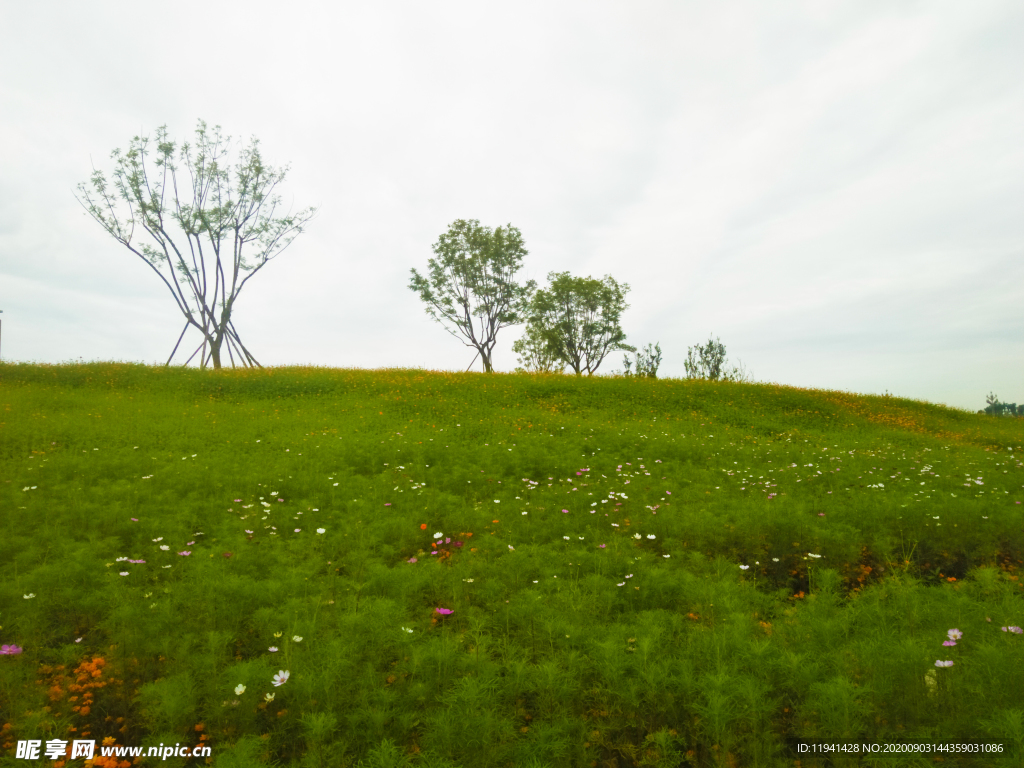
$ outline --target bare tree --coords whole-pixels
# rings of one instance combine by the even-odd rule
[[[258,140],[253,137],[234,168],[235,188],[231,183],[231,170],[227,160],[230,138],[222,138],[220,125],[208,132],[206,122],[199,120],[194,147],[184,142],[176,156],[188,173],[187,186],[180,190],[174,143],[167,139],[166,125],[157,129],[154,153],[147,135],[133,137],[125,154],[116,148],[110,155],[115,162],[111,191],[103,172],[94,169],[91,179],[91,192],[85,182],[78,185],[80,204],[109,234],[148,264],[166,285],[187,321],[166,365],[170,363],[190,325],[201,332],[202,342],[185,364],[201,352],[200,367],[222,368],[222,350],[226,348],[233,368],[236,353],[242,366],[260,365],[240,341],[232,319],[233,305],[246,282],[293,241],[317,210],[311,207],[293,215],[274,218],[282,199],[273,192],[287,174],[287,168],[276,170],[262,161]],[[136,228],[144,230],[157,245],[135,242]],[[242,252],[251,243],[256,252],[248,262]],[[154,154],[152,171],[145,161]],[[118,210],[123,202],[128,212]]]
[[[521,285],[513,280],[527,252],[521,232],[510,224],[493,230],[483,226],[476,220],[456,220],[432,247],[437,258],[428,260],[428,278],[411,269],[410,287],[425,302],[427,313],[446,328],[456,339],[460,335],[467,340],[462,343],[477,350],[470,367],[480,355],[485,372],[493,372],[492,354],[498,332],[501,328],[523,322],[530,298],[536,286],[533,280]]]

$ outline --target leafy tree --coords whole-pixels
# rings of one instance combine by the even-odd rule
[[[635,362],[636,367],[634,372],[630,371],[634,361],[631,361],[628,355],[624,356],[625,375],[629,376],[657,378],[657,372],[661,362],[662,358],[660,343],[656,343],[653,348],[650,344],[643,350],[636,353]]]
[[[623,343],[626,336],[619,324],[621,314],[628,307],[624,297],[630,289],[627,284],[619,284],[609,275],[602,280],[572,277],[568,272],[558,273],[553,272],[548,275],[549,288],[536,291],[531,307],[530,324],[536,328],[547,349],[558,359],[571,367],[577,375],[585,373],[592,375],[609,352],[619,350],[635,352],[635,348]]]
[[[275,217],[281,198],[272,192],[286,176],[287,169],[276,170],[264,163],[255,138],[242,150],[234,172],[234,188],[227,156],[231,137],[222,138],[220,125],[208,132],[206,122],[199,120],[194,146],[183,142],[177,155],[188,176],[179,183],[175,143],[168,140],[166,125],[157,129],[155,148],[151,148],[149,136],[133,137],[125,154],[116,148],[110,155],[115,162],[111,190],[103,173],[95,168],[91,178],[91,192],[85,183],[78,184],[81,205],[108,233],[146,263],[166,285],[187,322],[166,364],[170,363],[190,325],[200,331],[203,341],[185,364],[202,350],[200,365],[221,368],[224,343],[234,368],[236,352],[243,366],[259,365],[240,340],[232,318],[235,301],[247,281],[294,240],[317,210],[311,207],[294,215]],[[137,243],[136,230],[143,230],[156,244]],[[256,250],[248,262],[242,252],[248,245]],[[150,155],[154,155],[151,169],[146,166]],[[120,211],[123,202],[128,211]]]
[[[697,353],[695,357],[693,347],[688,348],[687,360],[683,363],[686,370],[687,378],[697,378],[713,380],[749,382],[751,379],[741,367],[733,367],[731,371],[725,371],[724,366],[726,355],[726,347],[719,342],[709,338],[707,345],[696,345]]]
[[[557,353],[545,340],[541,329],[534,324],[528,322],[525,335],[513,344],[513,350],[517,355],[517,361],[519,365],[515,370],[520,373],[528,372],[549,373],[564,373],[565,363],[558,357]]]
[[[427,313],[446,328],[454,336],[463,335],[465,345],[476,349],[486,372],[493,372],[492,354],[498,332],[501,328],[523,322],[536,282],[531,280],[524,285],[516,284],[514,277],[527,253],[520,231],[510,225],[492,230],[483,226],[476,220],[457,220],[449,226],[448,232],[440,236],[432,248],[437,257],[428,261],[429,277],[424,277],[413,268],[409,286],[425,303]]]

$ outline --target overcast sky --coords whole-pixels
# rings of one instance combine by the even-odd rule
[[[662,376],[683,376],[687,349],[716,336],[755,379],[796,386],[898,395],[978,411],[993,390],[1004,402],[1024,402],[1024,8],[1018,0],[663,2],[292,2],[40,2],[0,5],[0,355],[6,360],[54,363],[73,359],[165,362],[184,322],[167,289],[144,263],[104,232],[76,202],[75,188],[97,168],[111,175],[110,152],[164,124],[177,141],[192,139],[199,118],[241,141],[258,136],[266,162],[292,168],[282,188],[286,206],[322,208],[305,233],[250,281],[236,306],[235,323],[246,345],[262,364],[466,369],[474,355],[429,317],[408,284],[410,267],[425,271],[432,245],[456,218],[519,227],[529,250],[521,275],[544,284],[550,271],[615,278],[632,286],[622,324],[632,344],[662,343]],[[500,333],[495,368],[511,372],[519,326]],[[182,344],[190,353],[201,340],[194,330]],[[599,372],[623,367],[617,352]]]

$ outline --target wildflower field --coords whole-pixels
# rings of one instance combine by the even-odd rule
[[[617,766],[1020,765],[1024,754],[1024,419],[980,415],[910,400],[762,384],[629,378],[292,368],[217,371],[94,362],[82,365],[0,364],[0,765],[31,765],[14,754],[19,741],[93,739],[99,745],[205,745],[214,766],[422,766],[426,768]],[[792,750],[795,739],[958,742],[999,739],[1010,746],[1002,756],[800,757]],[[92,766],[133,766],[128,757],[98,756]],[[57,755],[39,761],[56,766],[86,763]],[[171,756],[160,765],[205,764]]]

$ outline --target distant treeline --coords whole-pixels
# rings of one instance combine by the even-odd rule
[[[991,394],[985,399],[988,404],[986,408],[978,413],[987,413],[991,415],[1018,416],[1024,416],[1024,404],[1019,406],[1014,403],[1001,403],[994,394]]]

